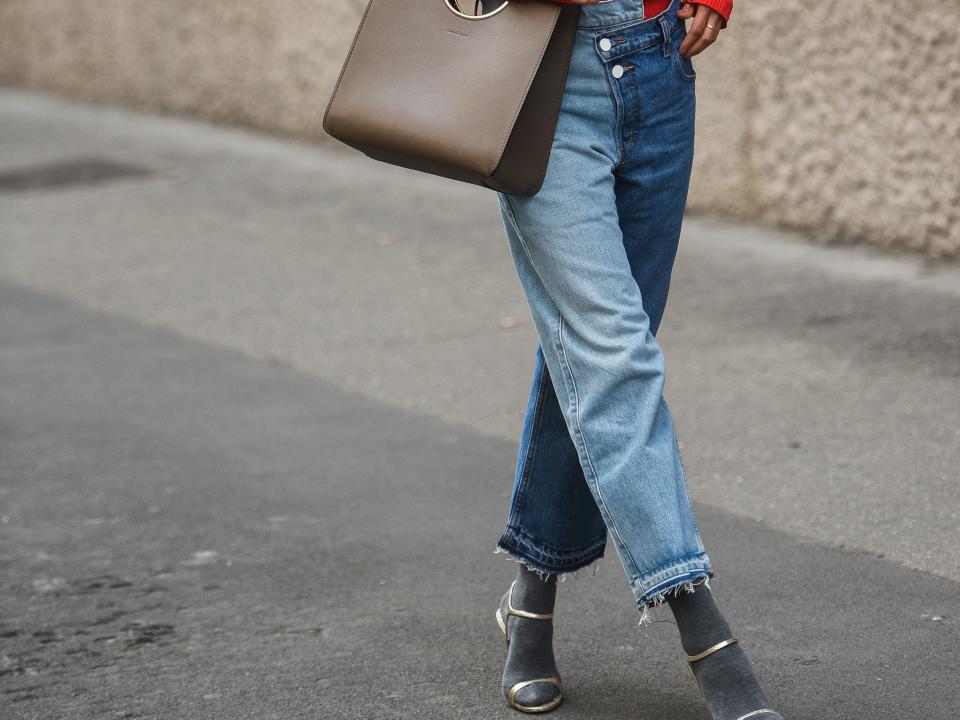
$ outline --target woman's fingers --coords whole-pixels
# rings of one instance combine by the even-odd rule
[[[676,14],[677,17],[682,20],[687,20],[693,17],[695,12],[696,5],[688,2],[684,2],[679,10]]]
[[[719,13],[704,5],[697,5],[695,16],[685,38],[680,47],[680,52],[682,56],[689,58],[700,53],[717,40],[723,22],[722,17]]]

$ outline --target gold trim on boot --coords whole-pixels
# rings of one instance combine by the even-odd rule
[[[728,646],[738,643],[738,639],[734,637],[720,642],[695,655],[687,655],[687,662],[690,664],[699,661]]]
[[[511,707],[522,712],[529,713],[540,713],[547,712],[557,707],[563,699],[562,688],[560,679],[556,677],[551,677],[547,678],[540,678],[519,682],[512,686],[507,695],[507,700]],[[560,690],[560,694],[554,699],[547,703],[536,706],[526,706],[518,704],[515,700],[515,697],[518,692],[529,685],[540,682],[553,684]]]
[[[563,699],[563,692],[560,677],[540,678],[518,682],[511,687],[506,696],[507,702],[512,708],[525,713],[545,713],[559,706]],[[561,693],[556,698],[547,703],[536,706],[525,706],[516,702],[515,698],[517,693],[524,688],[538,682],[549,683],[555,685]],[[497,608],[495,615],[498,624],[505,638],[506,643],[509,647],[510,640],[508,628],[509,615],[536,620],[553,620],[553,613],[534,613],[514,608],[512,604],[512,595],[516,580],[514,580],[509,588],[507,602],[506,618],[502,617],[500,607]]]
[[[737,720],[746,720],[754,717],[761,714],[779,714],[774,710],[767,708],[763,708],[765,709],[756,710],[740,716]]]
[[[738,643],[738,638],[732,637],[714,645],[695,655],[687,655],[688,666],[693,674],[693,664],[708,657],[718,651],[724,648]],[[768,708],[764,708],[749,712],[737,718],[737,720],[747,720],[763,714],[779,714],[775,710]]]

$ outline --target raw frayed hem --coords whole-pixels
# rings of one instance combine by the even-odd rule
[[[638,627],[642,627],[645,625],[652,625],[654,621],[651,616],[651,610],[664,605],[667,601],[668,596],[672,595],[677,598],[681,592],[686,593],[694,593],[696,586],[703,585],[710,591],[710,576],[704,576],[695,580],[681,583],[671,588],[664,590],[648,600],[641,609],[641,615],[638,623]]]
[[[513,559],[518,563],[523,565],[529,570],[536,573],[541,580],[545,581],[549,579],[553,576],[557,576],[557,582],[564,582],[568,577],[578,578],[585,570],[590,569],[591,576],[595,576],[599,573],[600,562],[603,557],[599,557],[589,563],[589,564],[572,571],[559,572],[546,571],[527,559],[519,556],[510,551],[498,546],[494,549],[494,554],[503,554],[508,556]]]

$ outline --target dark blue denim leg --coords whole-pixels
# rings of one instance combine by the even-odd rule
[[[536,569],[547,572],[571,572],[591,563],[603,555],[606,541],[606,527],[584,477],[576,449],[570,437],[541,349],[538,344],[532,384],[521,435],[508,523],[497,545]]]
[[[625,148],[622,160],[616,171],[615,191],[619,223],[632,273],[640,289],[644,307],[650,319],[651,332],[655,335],[663,317],[674,263],[677,252],[693,160],[696,98],[691,66],[677,54],[685,33],[683,26],[672,20],[663,32],[669,33],[670,43],[619,58],[617,62],[632,63],[633,70],[617,86],[620,99],[627,109],[623,126]]]

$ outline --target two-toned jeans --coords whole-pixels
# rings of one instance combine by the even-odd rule
[[[693,154],[695,109],[695,76],[692,64],[677,52],[686,28],[676,17],[678,0],[661,14],[645,20],[641,0],[618,0],[583,8],[545,180],[539,193],[531,197],[498,195],[509,246],[539,339],[532,385],[523,426],[508,520],[497,546],[534,569],[550,573],[572,572],[600,558],[610,536],[641,609],[663,601],[665,594],[713,575],[693,514],[672,417],[663,397],[665,361],[655,336],[664,311],[684,213]]]

